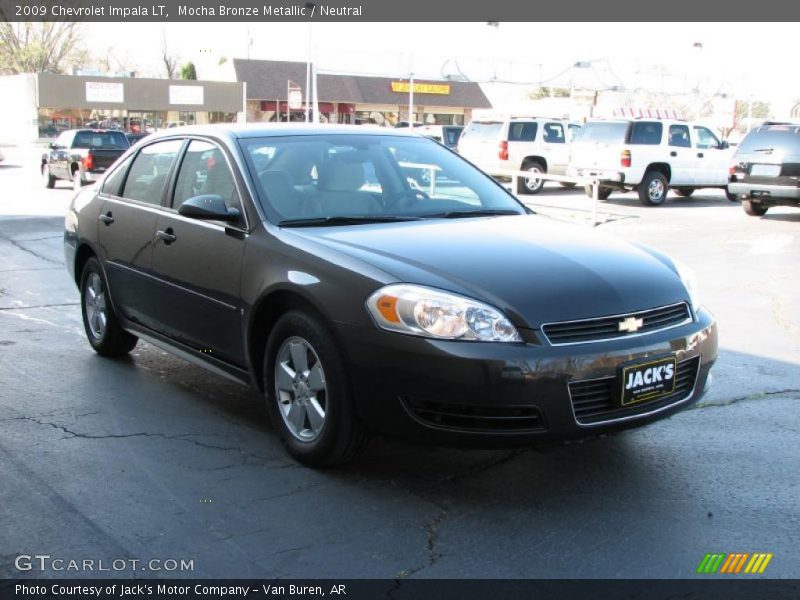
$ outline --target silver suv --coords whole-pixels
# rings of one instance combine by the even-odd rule
[[[511,117],[502,119],[484,118],[472,120],[465,128],[458,142],[458,153],[499,181],[512,181],[506,171],[529,171],[534,177],[518,178],[517,191],[522,194],[536,194],[543,188],[546,180],[534,176],[542,173],[564,174],[569,161],[569,143],[580,128],[579,124],[569,122],[565,120],[534,117]],[[566,188],[575,185],[570,183],[562,183]]]

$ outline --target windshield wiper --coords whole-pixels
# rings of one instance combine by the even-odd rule
[[[473,210],[457,210],[421,215],[426,218],[463,218],[489,216],[499,216],[520,215],[525,214],[513,209],[477,209]]]
[[[420,219],[420,217],[414,216],[390,215],[354,215],[350,216],[337,216],[310,218],[284,220],[277,223],[281,227],[331,226],[343,225],[394,222],[415,221]]]

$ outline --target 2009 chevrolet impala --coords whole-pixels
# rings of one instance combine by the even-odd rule
[[[701,397],[718,350],[715,320],[700,304],[688,269],[658,252],[535,215],[486,175],[443,146],[413,133],[344,126],[258,126],[190,127],[157,134],[127,152],[99,183],[76,194],[66,218],[66,261],[81,292],[84,325],[89,342],[100,355],[114,357],[130,352],[139,337],[262,391],[272,419],[290,453],[307,465],[335,464],[353,455],[370,430],[441,443],[510,445],[587,436],[651,422],[687,406]]]

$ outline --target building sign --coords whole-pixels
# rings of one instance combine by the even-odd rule
[[[204,90],[203,86],[185,86],[169,85],[169,103],[175,105],[204,105]]]
[[[85,82],[86,102],[109,103],[124,103],[124,86],[122,83],[100,82]]]
[[[450,84],[436,84],[416,83],[413,84],[413,91],[417,94],[429,94],[450,95]],[[391,91],[399,93],[410,93],[410,86],[409,82],[396,82],[394,80],[391,84]]]

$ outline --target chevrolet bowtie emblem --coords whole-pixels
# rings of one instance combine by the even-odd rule
[[[634,317],[629,317],[621,321],[620,321],[618,325],[619,331],[624,332],[633,333],[639,330],[643,325],[643,319],[638,319]]]

